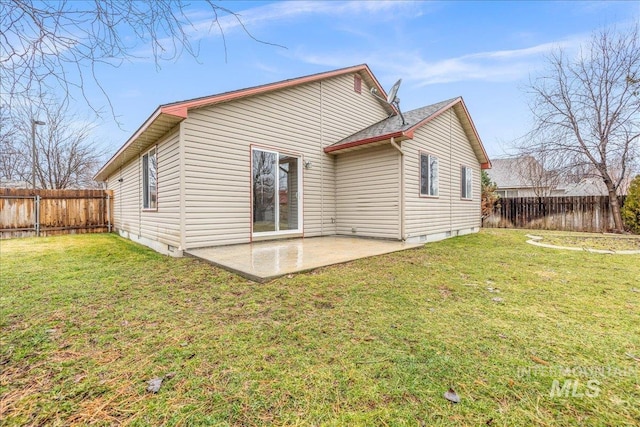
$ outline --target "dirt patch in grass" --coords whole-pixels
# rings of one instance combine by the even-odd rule
[[[582,233],[566,233],[540,232],[536,230],[533,234],[543,237],[542,243],[558,246],[604,250],[615,251],[640,250],[640,236],[602,234]]]

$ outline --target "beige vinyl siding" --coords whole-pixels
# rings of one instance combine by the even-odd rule
[[[449,110],[417,130],[412,140],[405,141],[402,146],[405,153],[405,232],[407,238],[467,229],[480,226],[480,165],[464,132],[454,109]],[[437,197],[420,196],[420,152],[437,157],[439,162],[439,193]],[[473,171],[473,200],[461,200],[461,166],[470,167]]]
[[[141,211],[141,235],[148,238],[177,247],[180,247],[180,190],[179,147],[179,134],[176,129],[173,134],[158,144],[158,184],[158,207],[156,211]]]
[[[394,239],[400,239],[400,154],[391,144],[368,149],[353,151],[338,155],[336,161],[337,234]]]
[[[114,229],[121,230],[138,234],[140,230],[141,185],[141,167],[139,162],[133,161],[122,167],[113,175],[108,178],[107,187],[114,192]]]
[[[116,229],[125,231],[145,238],[176,247],[180,247],[180,180],[179,157],[179,133],[175,129],[171,134],[163,139],[157,144],[158,152],[158,208],[154,211],[145,211],[142,207],[142,162],[141,158],[148,150],[141,152],[139,156],[124,166],[115,174],[108,178],[108,188],[114,190],[114,224]],[[122,182],[117,181],[122,178]]]
[[[302,161],[310,161],[312,165],[309,169],[303,168],[303,230],[305,237],[335,234],[335,174],[333,157],[324,153],[322,148],[386,117],[384,109],[370,94],[365,86],[359,95],[353,89],[353,75],[347,75],[190,111],[189,116],[183,123],[184,146],[185,226],[185,243],[187,248],[202,247],[249,242],[251,238],[251,146],[303,156]]]

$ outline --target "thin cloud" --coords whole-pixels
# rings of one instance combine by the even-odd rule
[[[414,60],[402,68],[407,72],[407,78],[416,81],[419,86],[442,83],[449,83],[468,80],[494,82],[515,81],[525,77],[535,68],[539,67],[541,56],[558,48],[571,49],[577,47],[582,39],[578,37],[560,41],[545,43],[521,49],[503,50],[474,53],[435,61],[428,61],[414,55],[409,56]]]
[[[219,13],[217,17],[210,11],[200,10],[190,11],[187,16],[191,22],[182,28],[189,40],[194,45],[203,40],[210,38],[220,38],[223,33],[226,38],[234,33],[247,31],[252,35],[262,25],[273,26],[284,21],[299,19],[306,16],[325,16],[348,17],[352,19],[358,19],[366,15],[374,16],[378,19],[384,21],[396,20],[402,16],[420,16],[424,14],[427,7],[431,10],[437,10],[439,6],[412,1],[349,1],[341,2],[311,1],[291,1],[289,2],[277,2],[240,11],[230,14]],[[132,62],[151,62],[153,58],[151,49],[147,46],[137,51]],[[158,45],[170,48],[174,43],[173,38],[167,37],[158,41]],[[265,41],[277,43],[277,39]]]
[[[277,67],[266,64],[262,61],[258,61],[253,64],[254,67],[259,70],[272,74],[277,74],[281,72],[282,70]]]
[[[310,64],[332,67],[342,67],[364,62],[386,74],[401,76],[408,81],[412,81],[418,86],[466,81],[483,81],[494,82],[515,81],[525,77],[540,63],[540,57],[556,48],[572,49],[578,46],[583,39],[583,35],[555,42],[550,42],[520,49],[502,50],[473,53],[451,58],[429,61],[416,52],[398,52],[391,54],[387,52],[375,52],[364,55],[345,52],[341,54],[331,53],[332,54],[305,53],[300,48],[292,53],[297,59]]]
[[[237,12],[235,16],[231,14],[218,17],[216,24],[213,20],[215,16],[211,14],[200,16],[192,21],[192,26],[184,29],[195,39],[219,35],[219,29],[226,33],[245,27],[250,30],[254,26],[266,23],[272,24],[276,21],[281,21],[308,15],[349,16],[365,14],[379,15],[383,13],[398,12],[408,12],[415,11],[420,4],[416,2],[392,1],[359,1],[337,2],[313,1],[296,1],[294,2],[278,2]],[[394,15],[385,15],[387,19],[391,19]]]

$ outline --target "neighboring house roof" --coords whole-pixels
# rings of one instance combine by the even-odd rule
[[[526,179],[526,172],[527,168],[536,167],[542,168],[539,162],[531,156],[525,156],[523,157],[517,157],[496,159],[492,160],[492,167],[488,174],[492,181],[495,182],[498,190],[525,189],[533,189],[535,186]],[[551,195],[556,196],[608,196],[608,192],[602,178],[594,176],[583,178],[578,182],[572,183],[565,180],[559,180],[551,189]],[[627,192],[630,180],[628,179],[622,182],[618,191],[619,194],[626,194]]]
[[[28,181],[8,180],[0,180],[0,188],[23,188],[27,189],[31,187],[32,183],[31,185]]]
[[[522,171],[524,158],[522,157],[509,158],[493,159],[491,163],[493,167],[487,173],[498,189],[507,189],[530,188],[532,187],[531,183],[527,182],[525,175]],[[529,161],[535,161],[532,157]]]
[[[401,115],[394,115],[362,130],[336,143],[326,147],[324,151],[328,153],[336,153],[365,146],[379,145],[393,138],[399,142],[406,139],[412,139],[416,130],[452,107],[457,115],[467,136],[471,142],[476,156],[484,169],[490,168],[491,164],[471,118],[461,96],[416,109],[404,113],[405,123],[403,125]]]
[[[586,178],[577,183],[568,184],[563,195],[570,196],[593,196],[608,195],[608,192],[604,183],[601,178]]]
[[[358,73],[368,86],[375,88],[382,98],[386,98],[386,93],[366,64],[359,65],[282,81],[224,93],[182,101],[161,105],[154,112],[130,138],[98,172],[94,178],[98,181],[103,181],[120,166],[125,164],[165,134],[180,122],[187,118],[189,110],[266,93],[308,83],[315,82],[347,74]],[[394,107],[381,100],[380,104],[390,115],[398,113]]]
[[[565,189],[564,196],[608,196],[608,191],[601,177],[587,177],[576,183],[568,184]],[[618,195],[627,195],[630,179],[625,179],[618,189]]]

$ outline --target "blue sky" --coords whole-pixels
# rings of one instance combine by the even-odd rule
[[[544,54],[560,46],[572,51],[588,39],[592,31],[605,26],[623,27],[640,18],[640,1],[612,2],[372,2],[218,2],[222,5],[240,14],[245,25],[256,38],[283,46],[279,47],[255,42],[229,16],[221,19],[227,41],[227,62],[219,31],[208,32],[210,17],[205,5],[193,2],[192,16],[195,28],[189,30],[200,47],[198,61],[185,54],[175,61],[161,63],[159,70],[141,46],[138,59],[115,68],[98,69],[98,78],[108,94],[121,127],[107,114],[96,130],[96,136],[109,155],[113,154],[160,104],[213,94],[363,63],[367,63],[387,91],[398,78],[404,79],[399,94],[402,110],[408,110],[457,96],[463,96],[490,157],[498,157],[504,154],[512,140],[526,133],[530,120],[525,87],[530,77],[544,68]],[[105,101],[93,88],[89,93],[91,101],[99,105]]]

